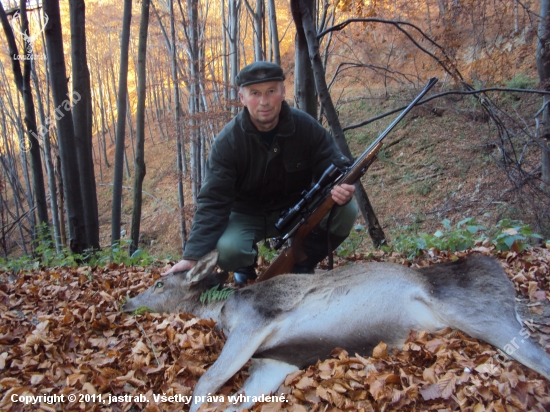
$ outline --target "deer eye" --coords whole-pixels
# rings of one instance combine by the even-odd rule
[[[164,286],[163,282],[160,281],[156,283],[155,287],[158,288],[162,288]]]

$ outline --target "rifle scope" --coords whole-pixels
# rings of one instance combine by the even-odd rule
[[[311,203],[313,199],[327,187],[336,181],[342,175],[342,171],[333,164],[331,164],[324,172],[323,174],[314,186],[308,191],[302,192],[302,198],[296,205],[285,210],[281,214],[281,216],[275,226],[279,231],[284,232],[287,226],[297,218]]]

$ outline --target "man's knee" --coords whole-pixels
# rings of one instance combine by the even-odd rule
[[[331,233],[337,236],[342,237],[347,237],[349,234],[358,216],[358,208],[355,199],[353,199],[345,205],[341,206],[336,206],[336,209],[334,211],[334,215],[329,229]],[[326,222],[322,222],[324,223],[323,228],[326,229]]]
[[[218,260],[218,266],[224,270],[232,271],[238,268],[252,265],[254,262],[254,252],[251,244],[247,245],[234,239],[235,238],[221,236],[216,246],[220,253]]]

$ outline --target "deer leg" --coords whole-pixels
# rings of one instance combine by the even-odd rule
[[[522,328],[510,325],[500,325],[499,333],[493,343],[490,338],[485,340],[502,350],[504,354],[514,359],[542,375],[550,381],[550,355],[539,345],[531,340],[529,329],[525,327]]]
[[[503,353],[539,373],[550,380],[550,356],[542,347],[531,340],[528,328],[520,326],[515,312],[512,313],[508,312],[492,317],[485,315],[480,315],[477,319],[450,325],[460,329],[467,333],[474,338],[480,339],[500,349]]]
[[[245,382],[243,387],[235,396],[242,394],[248,397],[258,397],[263,394],[268,395],[275,392],[283,382],[286,376],[290,373],[299,369],[297,366],[271,359],[265,358],[260,359],[252,359],[252,364],[249,370],[250,376]],[[227,408],[225,412],[231,412],[250,408],[255,402],[249,401]]]
[[[203,402],[200,397],[210,394],[215,394],[220,387],[244,366],[260,346],[273,331],[273,327],[265,326],[256,328],[248,326],[245,328],[237,328],[231,332],[220,355],[216,361],[198,381],[193,393],[195,402],[191,405],[190,412],[196,412]]]

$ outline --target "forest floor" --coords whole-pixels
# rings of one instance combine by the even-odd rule
[[[127,267],[111,263],[108,267],[48,268],[16,274],[0,272],[0,411],[70,411],[174,411],[189,410],[185,401],[165,401],[154,396],[190,396],[198,379],[218,357],[225,340],[212,320],[198,319],[186,314],[157,314],[129,315],[120,312],[120,305],[128,294],[132,296],[146,289],[157,279],[164,268]],[[288,376],[279,391],[285,394],[285,402],[258,403],[251,410],[258,412],[281,411],[297,412],[314,411],[379,411],[388,410],[411,411],[546,411],[550,406],[550,382],[517,362],[505,357],[491,346],[457,331],[446,329],[436,333],[411,331],[403,347],[390,349],[382,341],[371,355],[348,353],[337,347],[328,358]],[[532,248],[520,253],[512,252],[497,253],[481,246],[460,253],[435,252],[418,259],[413,268],[448,261],[474,253],[493,254],[514,284],[525,325],[518,334],[536,341],[550,353],[550,322],[547,314],[550,297],[550,249]],[[217,392],[216,396],[230,395],[240,388],[248,375],[246,365]],[[403,255],[378,251],[370,260],[387,261],[410,265]],[[64,395],[63,401],[48,403],[46,398],[33,405],[21,403],[23,396]],[[219,397],[206,411],[223,410]],[[336,259],[339,266],[350,262],[346,259]],[[357,257],[354,263],[360,264],[364,261]]]

